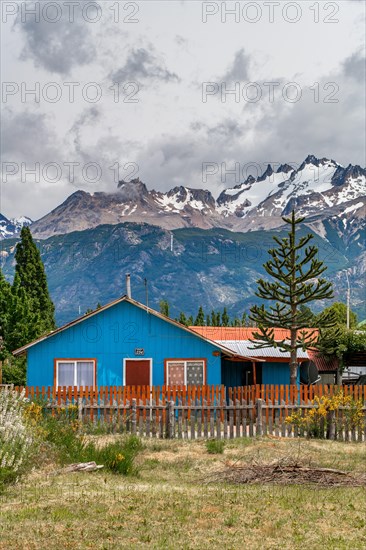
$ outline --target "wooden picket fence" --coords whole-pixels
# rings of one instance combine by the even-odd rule
[[[231,400],[235,403],[239,401],[254,402],[258,399],[262,399],[266,403],[278,404],[283,402],[286,404],[311,403],[316,396],[320,398],[324,395],[332,396],[342,390],[345,396],[350,395],[356,400],[366,401],[366,385],[346,385],[342,386],[330,385],[297,386],[293,385],[257,385],[226,388],[222,385],[190,386],[114,386],[84,387],[80,388],[72,387],[49,387],[42,386],[14,387],[18,391],[25,390],[25,397],[32,399],[36,398],[51,400],[59,402],[75,401],[80,397],[96,402],[116,402],[121,405],[134,399],[145,402],[149,400],[160,400],[164,403],[171,400],[175,401],[179,399],[188,404],[192,402],[206,400],[209,405],[223,399]]]
[[[269,435],[279,437],[307,437],[314,436],[347,441],[365,441],[366,425],[366,386],[354,386],[342,387],[344,394],[362,402],[362,419],[355,426],[351,420],[348,408],[342,407],[335,411],[331,411],[318,427],[316,433],[310,428],[289,423],[287,419],[294,411],[303,417],[307,410],[318,407],[311,401],[317,396],[336,394],[342,388],[334,386],[322,386],[306,387],[276,386],[256,386],[237,388],[227,388],[219,386],[164,387],[139,387],[61,388],[25,388],[25,395],[31,399],[42,399],[54,415],[61,411],[72,413],[70,417],[78,420],[80,427],[88,424],[104,426],[110,431],[131,433],[146,437],[195,439],[204,437],[221,439]],[[14,388],[19,391],[23,388]]]

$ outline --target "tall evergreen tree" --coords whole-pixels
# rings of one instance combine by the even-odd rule
[[[222,326],[226,327],[229,326],[229,320],[230,322],[229,316],[227,312],[227,308],[225,307],[224,307],[222,315]]]
[[[219,311],[216,313],[215,320],[216,318],[215,325],[216,326],[221,326],[221,315]]]
[[[211,315],[211,326],[216,326],[216,315],[214,310],[212,310]]]
[[[49,294],[46,275],[40,253],[33,240],[29,227],[23,227],[20,236],[21,240],[17,245],[15,255],[16,265],[15,272],[19,279],[20,283],[32,305],[32,309],[34,313],[40,312],[39,324],[36,331],[38,336],[44,333],[54,329],[56,325],[54,315],[55,309]]]
[[[6,349],[7,349],[6,342],[6,335],[8,326],[9,312],[9,305],[11,289],[11,285],[7,282],[0,268],[0,361],[5,357]]]
[[[169,304],[167,300],[162,299],[159,303],[160,308],[160,312],[164,315],[168,317],[169,317]]]
[[[320,276],[328,268],[320,261],[316,257],[318,250],[316,246],[308,245],[314,235],[309,234],[298,239],[296,233],[299,224],[306,218],[297,217],[293,210],[290,218],[282,218],[285,222],[291,226],[288,236],[281,239],[277,236],[273,237],[278,246],[268,251],[272,259],[264,264],[265,270],[274,281],[257,280],[258,288],[256,294],[259,298],[276,302],[266,310],[264,305],[252,307],[250,318],[258,327],[258,331],[253,334],[256,341],[256,347],[278,347],[283,351],[290,352],[290,384],[297,384],[297,349],[304,349],[315,348],[319,345],[316,331],[311,331],[307,334],[304,329],[309,327],[309,316],[307,311],[301,311],[299,307],[316,300],[333,298],[332,284]],[[283,340],[279,342],[274,339],[274,331],[272,327],[278,327],[290,330],[290,342]],[[318,326],[326,328],[335,325],[334,316],[326,313],[318,322]]]
[[[40,311],[35,308],[35,303],[28,295],[22,284],[18,273],[16,272],[9,297],[8,306],[8,321],[5,336],[6,347],[9,353],[18,348],[35,339],[40,336],[40,328],[42,325],[42,315]]]
[[[182,324],[183,325],[187,326],[188,324],[187,319],[184,313],[185,312],[181,312],[178,319],[178,322]]]
[[[204,312],[202,306],[200,306],[198,312],[197,316],[194,323],[195,326],[204,326],[205,322],[205,317]]]

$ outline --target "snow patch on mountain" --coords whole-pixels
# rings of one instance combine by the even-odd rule
[[[16,218],[8,219],[4,216],[0,214],[0,240],[8,238],[16,237],[20,232],[23,226],[28,226],[33,223],[31,219],[27,217],[23,216]]]
[[[364,206],[364,204],[363,202],[359,202],[359,203],[352,205],[346,208],[344,211],[345,214],[351,212],[355,211]]]

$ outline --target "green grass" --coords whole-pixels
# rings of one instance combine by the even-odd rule
[[[8,487],[0,499],[0,548],[9,550],[22,548],[40,550],[51,548],[94,549],[146,548],[159,549],[268,549],[301,550],[305,547],[335,550],[363,549],[366,545],[366,494],[364,488],[321,488],[313,486],[231,485],[224,483],[207,483],[208,476],[221,469],[224,463],[255,460],[270,461],[289,455],[320,466],[330,466],[361,473],[365,470],[365,450],[363,445],[324,441],[288,441],[265,439],[228,441],[222,454],[208,454],[205,442],[155,441],[144,441],[144,449],[136,456],[140,474],[131,477],[119,476],[106,471],[55,475],[51,465],[30,475],[19,485]],[[110,435],[99,441],[101,448],[114,442]]]
[[[75,417],[75,410],[70,414],[66,411],[61,411],[58,416],[53,416],[43,413],[37,424],[39,430],[44,443],[48,445],[54,456],[54,460],[63,465],[82,462],[94,462],[104,465],[104,469],[117,474],[130,475],[137,473],[136,458],[143,447],[142,440],[136,436],[128,435],[109,436],[105,434],[99,436],[82,434],[78,433],[79,425]],[[103,445],[99,443],[104,440]]]
[[[223,454],[225,445],[225,441],[223,440],[210,439],[206,441],[206,449],[209,454]]]

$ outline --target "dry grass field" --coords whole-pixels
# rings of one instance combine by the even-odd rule
[[[345,470],[361,475],[365,473],[366,462],[365,445],[358,443],[345,443],[325,441],[283,440],[265,438],[235,440],[226,444],[223,454],[208,454],[205,442],[157,441],[144,441],[144,449],[138,456],[139,474],[135,477],[125,477],[101,471],[92,473],[57,473],[55,465],[50,462],[24,479],[21,484],[8,487],[0,497],[0,546],[1,550],[22,549],[122,549],[127,548],[178,549],[289,549],[318,548],[339,550],[362,549],[366,548],[366,492],[364,487],[321,487],[309,485],[282,485],[266,484],[240,485],[221,482],[218,473],[227,463],[264,463],[287,457],[312,465]],[[99,437],[101,444],[111,437]]]

